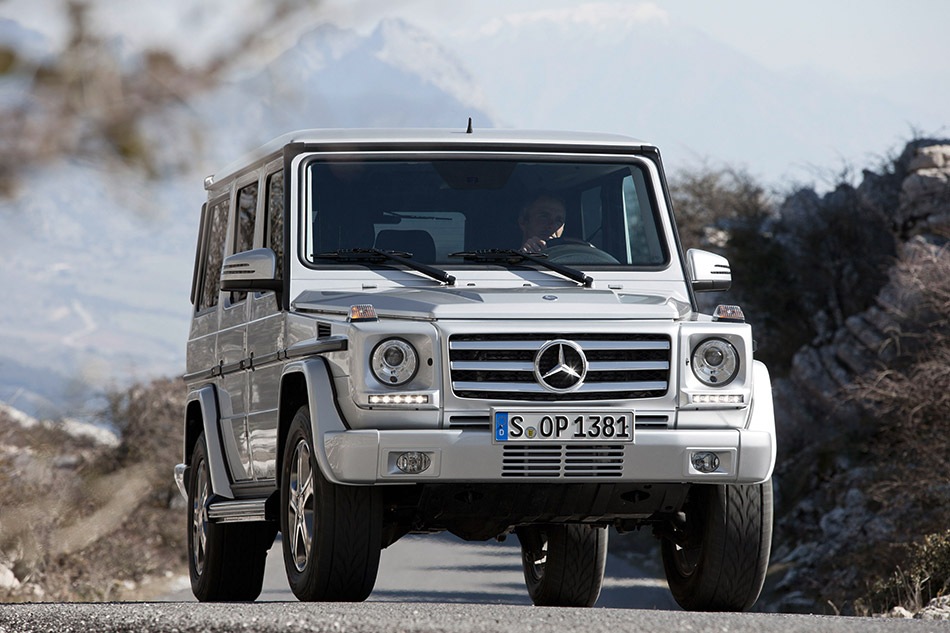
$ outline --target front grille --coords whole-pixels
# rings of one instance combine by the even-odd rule
[[[502,477],[554,477],[573,478],[592,477],[599,478],[610,477],[617,478],[622,476],[624,449],[622,444],[589,445],[583,444],[551,445],[547,444],[505,445],[503,449]]]
[[[453,391],[460,398],[537,401],[588,401],[651,398],[665,395],[669,385],[671,349],[670,336],[655,334],[492,334],[452,336],[449,341],[450,368]],[[547,342],[556,339],[570,340],[581,347],[588,361],[589,369],[583,385],[576,391],[563,393],[550,391],[537,382],[534,373],[534,363],[538,350]]]

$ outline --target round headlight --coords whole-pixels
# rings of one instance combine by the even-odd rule
[[[390,338],[379,343],[373,350],[370,363],[373,374],[377,380],[387,385],[394,386],[402,385],[413,378],[418,368],[418,356],[411,344],[401,338]]]
[[[717,338],[711,338],[705,340],[694,349],[692,356],[692,371],[700,381],[709,386],[723,386],[732,381],[738,373],[739,365],[739,356],[734,346],[725,340]]]

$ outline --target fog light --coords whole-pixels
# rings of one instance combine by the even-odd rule
[[[408,474],[416,474],[421,473],[428,469],[432,461],[427,454],[417,451],[401,453],[396,460],[396,465],[399,470]]]
[[[719,468],[720,460],[716,454],[711,452],[700,452],[692,455],[691,460],[693,468],[698,471],[704,473],[710,473],[714,472]]]

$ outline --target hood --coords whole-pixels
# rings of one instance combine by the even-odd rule
[[[602,319],[665,319],[672,320],[688,316],[691,311],[689,304],[668,296],[624,293],[583,288],[540,289],[536,288],[472,289],[448,288],[414,289],[402,287],[372,292],[320,291],[304,291],[293,302],[294,309],[305,312],[349,314],[350,305],[372,304],[380,317],[438,319]]]

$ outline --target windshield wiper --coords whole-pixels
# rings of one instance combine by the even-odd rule
[[[412,253],[387,250],[358,248],[360,249],[342,249],[313,255],[314,258],[329,259],[345,262],[378,262],[391,261],[402,264],[416,271],[448,285],[454,285],[456,278],[442,270],[422,263],[410,260]]]
[[[461,257],[469,261],[498,263],[499,262],[506,262],[510,264],[516,264],[528,260],[538,264],[586,287],[591,287],[593,282],[591,277],[578,270],[548,261],[545,254],[528,253],[512,249],[488,249],[482,250],[457,252],[449,255],[451,257]]]

